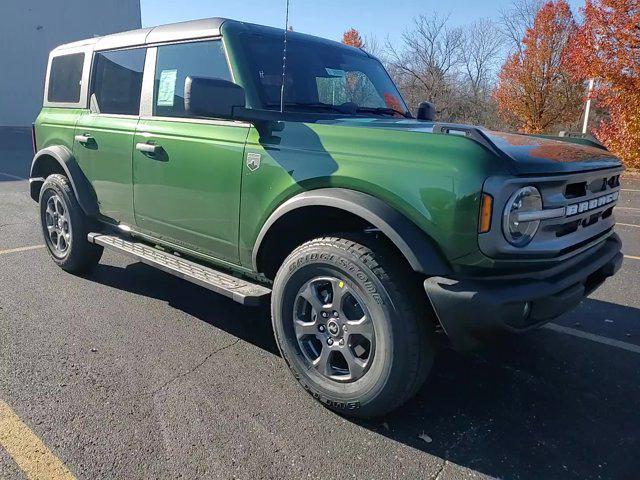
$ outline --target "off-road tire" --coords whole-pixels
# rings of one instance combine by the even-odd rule
[[[409,399],[423,384],[431,368],[435,352],[434,330],[435,323],[423,291],[418,288],[414,275],[397,253],[372,235],[350,234],[313,239],[296,248],[284,261],[275,278],[272,295],[272,322],[276,340],[283,358],[295,377],[308,393],[331,409],[346,415],[361,417],[380,416],[393,410]],[[317,371],[302,351],[297,335],[293,329],[295,303],[299,297],[300,288],[312,279],[325,276],[343,279],[348,288],[356,292],[370,313],[375,329],[375,354],[368,370],[362,377],[349,383],[337,382]]]
[[[39,202],[39,207],[42,230],[47,248],[53,261],[64,270],[73,273],[83,273],[93,268],[99,261],[103,251],[102,247],[88,242],[87,236],[96,226],[94,221],[85,215],[78,202],[68,179],[62,174],[51,174],[44,182],[40,191]],[[69,223],[71,235],[66,249],[62,251],[57,248],[50,235],[47,226],[47,214],[48,202],[56,198],[61,199],[63,207],[65,221]]]

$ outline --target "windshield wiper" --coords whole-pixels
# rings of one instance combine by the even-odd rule
[[[350,113],[351,109],[346,109],[339,106],[329,104],[320,102],[284,102],[285,109],[287,107],[301,108],[310,109],[322,109],[336,112],[341,113]],[[279,107],[281,104],[271,103],[266,106],[269,107]]]
[[[358,107],[356,112],[365,112],[384,115],[396,115],[398,114],[406,118],[411,118],[407,112],[402,112],[398,110],[392,108],[380,107]]]
[[[322,109],[345,114],[351,114],[363,112],[381,115],[390,115],[394,116],[399,114],[406,118],[411,118],[409,114],[392,108],[380,107],[358,107],[353,103],[349,103],[342,105],[334,105],[321,102],[285,102],[284,106],[287,107],[313,109]],[[279,107],[279,104],[271,103],[267,107]]]

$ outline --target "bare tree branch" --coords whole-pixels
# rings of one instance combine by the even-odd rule
[[[499,12],[500,20],[500,31],[505,41],[509,44],[510,52],[518,52],[522,53],[523,49],[522,39],[523,39],[527,30],[532,27],[535,16],[545,2],[545,0],[511,0],[510,6],[506,8],[501,8]]]

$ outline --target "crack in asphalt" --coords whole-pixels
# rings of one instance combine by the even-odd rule
[[[137,395],[138,397],[143,396],[153,396],[161,391],[174,382],[191,374],[197,370],[205,364],[209,360],[214,356],[221,352],[234,346],[240,342],[240,338],[237,338],[232,342],[219,348],[212,351],[201,361],[188,370],[176,375],[172,378],[150,392]]]
[[[448,462],[448,459],[444,458],[438,470],[435,475],[436,476],[431,477],[432,480],[438,480],[443,472],[445,467]]]

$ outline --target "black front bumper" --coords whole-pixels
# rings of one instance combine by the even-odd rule
[[[614,233],[603,242],[575,258],[564,262],[544,275],[535,274],[537,278],[531,278],[525,274],[513,277],[470,279],[458,280],[440,277],[430,277],[424,281],[424,287],[443,329],[456,349],[467,350],[475,348],[501,332],[522,332],[538,326],[568,311],[578,305],[580,301],[602,284],[606,278],[617,272],[622,264],[621,241]]]

